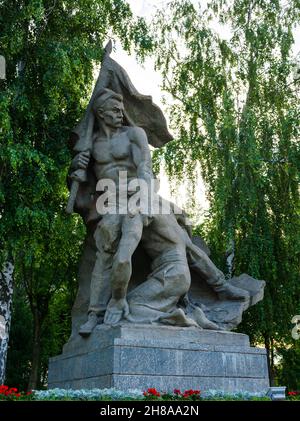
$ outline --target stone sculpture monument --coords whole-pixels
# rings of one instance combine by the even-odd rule
[[[260,391],[267,389],[268,381],[265,351],[250,347],[247,335],[228,332],[240,323],[244,311],[262,299],[265,283],[245,274],[228,280],[209,258],[209,250],[201,238],[192,236],[190,223],[185,212],[158,196],[152,171],[149,145],[160,147],[172,139],[161,111],[152,101],[151,97],[139,94],[123,68],[110,58],[111,46],[110,42],[106,48],[99,76],[84,117],[72,134],[71,140],[74,154],[68,178],[70,193],[67,211],[80,213],[85,223],[87,231],[78,277],[79,287],[72,314],[72,334],[61,355],[51,359],[49,369],[49,387],[82,388],[113,386],[122,389],[156,387],[163,389],[184,388]]]

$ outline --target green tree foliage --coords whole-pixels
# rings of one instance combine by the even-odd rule
[[[269,353],[271,370],[273,366],[276,348],[291,341],[290,321],[299,303],[300,292],[299,273],[300,240],[299,195],[299,121],[300,113],[299,88],[293,79],[293,29],[300,21],[300,6],[298,1],[218,0],[210,2],[205,10],[198,8],[189,0],[171,1],[168,8],[158,13],[154,29],[157,36],[157,66],[163,73],[164,89],[173,96],[174,102],[170,110],[172,125],[178,137],[155,155],[156,163],[163,155],[169,175],[183,174],[193,180],[195,164],[200,162],[210,204],[209,214],[205,226],[206,237],[213,251],[213,258],[222,269],[226,270],[225,257],[226,250],[234,245],[235,251],[234,270],[235,274],[246,272],[259,279],[266,279],[265,300],[248,312],[241,329],[249,334],[253,342],[264,342]],[[224,30],[230,35],[224,39],[220,36]]]
[[[290,390],[295,390],[300,391],[300,367],[299,363],[300,357],[300,344],[299,340],[294,342],[292,346],[287,348],[280,348],[278,351],[281,358],[277,375],[278,377],[278,384],[287,384]]]
[[[76,278],[77,262],[84,230],[80,219],[75,216],[67,217],[64,211],[67,197],[66,176],[71,157],[68,148],[67,141],[70,131],[81,116],[91,91],[95,63],[99,64],[103,55],[103,44],[108,36],[119,37],[127,52],[134,44],[141,57],[152,45],[147,33],[143,19],[134,19],[125,0],[2,0],[0,4],[0,54],[7,58],[6,80],[0,80],[0,263],[11,255],[15,266],[14,280],[23,287],[33,320],[33,343],[29,389],[37,386],[40,369],[40,361],[45,350],[41,343],[42,333],[51,314],[59,295],[73,286]]]
[[[16,283],[14,294],[12,321],[6,376],[6,384],[16,387],[20,390],[26,390],[31,369],[32,351],[32,333],[33,319],[27,295],[22,284]],[[47,380],[49,357],[60,354],[63,346],[67,341],[70,334],[71,316],[71,309],[74,301],[77,288],[77,283],[75,277],[72,283],[63,283],[57,291],[51,295],[47,315],[44,322],[41,327],[40,364],[38,372],[38,379],[37,388],[41,389],[47,384]]]

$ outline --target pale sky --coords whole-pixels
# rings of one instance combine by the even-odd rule
[[[115,51],[111,55],[127,72],[138,91],[143,94],[152,96],[153,100],[162,110],[168,121],[168,117],[162,101],[163,96],[170,98],[161,89],[162,78],[159,72],[154,70],[154,60],[150,58],[146,59],[143,65],[139,64],[133,52],[130,57],[122,48],[120,44],[115,44]],[[151,21],[151,18],[155,12],[156,8],[160,8],[170,0],[127,0],[134,14],[138,16],[144,17],[147,21]],[[160,194],[167,199],[174,201],[181,207],[185,207],[185,204],[188,200],[186,193],[188,187],[185,182],[178,185],[176,194],[171,194],[169,182],[163,170],[160,175],[161,185]],[[197,179],[195,217],[193,222],[197,224],[197,219],[202,219],[203,212],[208,209],[209,205],[205,197],[205,187],[201,178],[199,168],[196,175]],[[230,31],[228,27],[220,26],[217,22],[212,24],[222,37],[226,39],[230,38]],[[295,43],[293,50],[295,56],[300,52],[300,26],[294,31]],[[206,5],[206,0],[201,0],[202,5]],[[196,4],[199,0],[194,0]]]

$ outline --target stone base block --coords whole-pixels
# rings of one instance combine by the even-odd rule
[[[136,389],[145,390],[150,387],[154,387],[162,391],[171,391],[175,389],[196,389],[205,390],[212,389],[228,392],[245,391],[259,393],[265,393],[269,386],[266,353],[264,349],[250,347],[247,335],[221,331],[214,331],[202,330],[193,327],[187,328],[161,326],[124,324],[114,327],[103,325],[98,326],[89,338],[85,339],[76,334],[65,346],[63,354],[50,359],[48,387],[79,389],[84,388],[109,388],[113,387],[120,390]]]

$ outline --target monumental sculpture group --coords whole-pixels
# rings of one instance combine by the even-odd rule
[[[243,312],[263,298],[264,282],[245,274],[228,280],[209,258],[209,249],[201,238],[193,237],[190,221],[183,210],[159,196],[152,169],[149,145],[160,147],[172,140],[162,113],[149,96],[141,95],[135,88],[124,69],[110,57],[111,47],[110,42],[106,47],[99,76],[84,117],[72,133],[71,146],[74,155],[68,177],[70,196],[66,211],[79,213],[83,218],[87,231],[78,276],[78,291],[72,313],[72,334],[61,355],[51,359],[49,369],[49,387],[117,387],[121,389],[161,386],[165,390],[176,387],[206,387],[230,391],[243,388],[247,390],[262,390],[268,386],[265,351],[249,347],[248,336],[229,332],[240,323]]]

